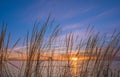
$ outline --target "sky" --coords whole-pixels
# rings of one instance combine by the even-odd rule
[[[74,33],[76,33],[80,31],[81,29],[81,34],[83,34],[84,36],[85,30],[83,29],[87,28],[88,25],[94,26],[95,30],[95,31],[106,32],[110,35],[115,28],[119,31],[120,29],[120,0],[0,0],[0,29],[3,21],[8,24],[7,29],[7,31],[11,33],[11,41],[13,42],[19,38],[23,38],[26,34],[27,31],[32,29],[34,24],[36,20],[39,20],[43,22],[47,19],[48,15],[51,14],[51,19],[55,18],[55,23],[60,25],[63,29],[63,36],[68,33],[72,31]]]

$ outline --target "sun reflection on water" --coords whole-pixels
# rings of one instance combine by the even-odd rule
[[[73,57],[71,58],[72,62],[72,65],[73,69],[72,67],[73,75],[76,77],[77,76],[78,66],[78,58],[77,57]]]

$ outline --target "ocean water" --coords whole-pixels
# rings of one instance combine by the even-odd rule
[[[53,77],[58,77],[58,76],[66,74],[67,75],[68,73],[68,75],[72,74],[73,77],[76,77],[85,71],[82,70],[81,72],[82,67],[83,68],[83,70],[86,65],[84,61],[84,66],[82,61],[69,61],[71,62],[65,61],[40,61],[40,66],[37,68],[40,69],[40,75],[42,75],[42,77],[48,77],[48,75],[51,75]],[[25,71],[25,69],[26,61],[9,61],[8,66],[8,68],[11,72],[12,73],[17,77],[18,75],[23,76]],[[110,66],[113,71],[117,69],[119,69],[120,63],[119,61],[114,61],[110,64],[112,65]],[[34,73],[35,69],[34,68],[36,64],[36,61],[33,62],[35,63],[31,66],[32,70],[31,73],[33,76],[34,77],[35,71]],[[91,61],[89,65],[88,69],[91,69],[88,71],[91,71],[93,67],[92,65],[94,62],[95,61]]]

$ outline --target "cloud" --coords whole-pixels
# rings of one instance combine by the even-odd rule
[[[33,4],[30,6],[28,6],[21,10],[16,13],[17,14],[19,15],[16,15],[23,18],[24,16],[24,19],[22,19],[25,23],[26,21],[29,22],[34,20],[35,22],[35,19],[46,18],[46,15],[47,17],[50,12],[52,16],[56,18],[56,20],[64,20],[76,17],[83,14],[88,12],[92,10],[94,7],[87,7],[80,5],[75,5],[75,3],[72,7],[71,4],[73,3],[69,4],[67,3],[69,2],[64,3],[63,1],[57,2],[59,1],[50,1],[46,2],[40,1],[41,2],[37,2]],[[21,12],[22,10],[22,14],[21,16]]]
[[[101,27],[107,25],[111,26],[112,28],[114,24],[114,28],[116,23],[117,26],[120,25],[120,23],[116,21],[114,22],[115,21],[109,22],[106,21],[106,23],[100,22],[96,24],[96,20],[97,22],[100,18],[101,19],[105,20],[102,18],[109,17],[113,14],[114,14],[114,11],[119,11],[115,8],[111,8],[111,9],[104,11],[89,18],[82,20],[79,22],[69,24],[65,25],[64,24],[63,31],[73,31],[81,29],[79,28],[83,29],[81,28],[86,27],[90,24],[91,25],[97,24],[94,26],[102,24],[101,25]],[[104,24],[104,25],[103,26],[103,24]],[[96,26],[96,28],[97,28],[97,27]]]
[[[54,15],[56,19],[59,20],[66,20],[77,17],[92,10],[94,8],[92,7],[87,8],[89,7],[83,7],[77,8],[79,7],[75,8],[72,8],[71,6],[71,8],[64,10],[61,11],[61,10],[54,9],[52,15],[53,13],[53,17]]]
[[[103,18],[108,17],[115,16],[117,14],[115,13],[120,13],[119,9],[117,8],[112,8],[105,10],[96,15],[95,15],[85,21],[90,22],[94,22],[99,19],[105,19]]]
[[[26,51],[26,46],[17,46],[19,47],[15,47],[12,51],[16,52],[17,53],[24,53],[21,51]]]
[[[63,31],[72,30],[78,29],[78,28],[82,27],[82,24],[79,22],[76,23],[68,24],[63,27]]]

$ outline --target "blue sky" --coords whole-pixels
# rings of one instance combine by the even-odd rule
[[[10,32],[12,36],[12,41],[13,41],[20,37],[21,38],[23,39],[27,31],[32,29],[33,25],[36,20],[45,21],[49,14],[50,12],[51,14],[51,19],[54,18],[55,18],[55,23],[59,24],[62,26],[63,30],[63,34],[65,34],[71,31],[73,31],[73,33],[79,32],[81,28],[81,32],[83,35],[85,31],[84,30],[89,24],[95,27],[95,31],[106,32],[108,32],[110,35],[115,28],[118,30],[120,30],[120,0],[0,0],[0,29],[2,25],[1,26],[2,21],[6,22],[8,25],[8,29],[7,27],[8,32]]]

